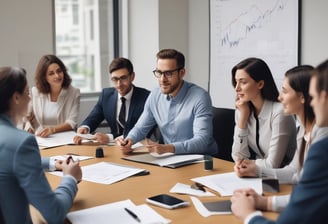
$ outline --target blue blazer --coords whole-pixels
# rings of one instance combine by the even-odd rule
[[[41,160],[38,146],[34,136],[22,130],[17,129],[7,115],[0,114],[0,156],[1,160],[0,165],[0,215],[4,216],[0,218],[5,223],[32,223],[29,208],[29,203],[37,208],[48,223],[63,223],[67,213],[71,206],[77,191],[77,187],[75,182],[71,177],[67,176],[63,177],[59,186],[53,192],[45,176],[43,168],[49,167],[49,158]]]
[[[104,88],[99,98],[97,103],[86,119],[82,123],[81,125],[86,125],[90,127],[90,132],[94,132],[102,121],[105,119],[111,129],[111,131],[115,139],[118,135],[118,132],[116,116],[116,110],[118,95],[118,93],[115,88]],[[132,129],[139,118],[143,111],[145,102],[150,92],[144,88],[134,87],[131,99],[131,103],[129,109],[128,116],[124,132],[125,137],[131,129]]]
[[[328,214],[327,210],[328,206],[328,171],[327,167],[328,161],[328,137],[315,143],[310,147],[307,158],[304,164],[303,173],[300,181],[294,189],[291,196],[289,204],[281,214],[276,222],[270,221],[261,216],[257,216],[251,219],[249,223],[254,224],[285,223],[283,224],[310,224],[308,223],[319,224],[328,223]]]

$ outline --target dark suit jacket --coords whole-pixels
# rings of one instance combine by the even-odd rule
[[[94,132],[101,122],[105,119],[110,127],[111,131],[114,136],[114,138],[118,136],[117,124],[116,115],[116,109],[117,103],[118,93],[115,88],[104,88],[99,98],[97,103],[86,119],[82,123],[81,125],[86,125],[90,127],[90,132]],[[139,118],[143,111],[145,102],[150,92],[143,88],[135,87],[134,85],[134,89],[132,94],[130,108],[129,107],[128,117],[125,128],[124,133],[125,137],[131,129],[132,129]]]
[[[328,223],[328,171],[327,167],[328,161],[328,137],[313,144],[309,150],[308,156],[305,162],[302,176],[300,181],[293,191],[290,200],[289,204],[279,217],[276,222],[269,221],[262,217],[257,216],[250,220],[251,224],[277,223],[292,224],[302,224],[317,223],[319,224]]]

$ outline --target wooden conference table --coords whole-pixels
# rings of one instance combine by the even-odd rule
[[[242,223],[239,219],[232,215],[216,215],[205,218],[201,216],[195,208],[188,195],[180,195],[169,193],[169,190],[177,183],[192,184],[191,178],[219,173],[233,172],[233,163],[215,158],[213,162],[214,167],[213,171],[205,171],[203,162],[174,169],[162,167],[122,160],[123,155],[117,146],[101,146],[104,150],[104,158],[96,158],[79,162],[81,166],[92,164],[103,161],[125,164],[149,170],[151,174],[144,176],[139,176],[131,177],[119,182],[109,185],[99,184],[83,181],[78,185],[79,190],[73,204],[71,211],[79,210],[109,203],[130,199],[137,205],[146,203],[146,198],[157,194],[164,193],[173,195],[190,202],[190,206],[173,210],[166,209],[149,205],[156,211],[164,217],[172,220],[172,223],[226,223],[233,224]],[[72,153],[85,156],[95,156],[95,150],[98,145],[91,144],[87,145],[69,145],[41,150],[41,156],[47,156],[64,155],[68,153]],[[46,173],[47,177],[52,187],[56,188],[60,181],[60,177]],[[200,201],[214,201],[228,199],[230,197],[221,197],[214,192],[218,196],[212,197],[200,197]],[[285,194],[289,193],[291,189],[291,185],[280,185],[280,194]],[[277,213],[265,212],[265,216],[274,219],[279,215]]]

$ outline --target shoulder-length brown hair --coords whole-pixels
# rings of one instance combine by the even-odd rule
[[[63,72],[64,74],[64,78],[62,86],[63,88],[67,88],[71,85],[72,80],[68,73],[65,65],[64,64],[57,56],[53,55],[45,55],[43,56],[42,56],[38,64],[35,75],[35,80],[36,86],[41,93],[45,93],[46,94],[50,92],[50,86],[47,81],[46,78],[47,71],[48,67],[52,64],[58,64],[58,65]]]

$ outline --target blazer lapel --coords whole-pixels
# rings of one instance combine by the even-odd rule
[[[57,100],[58,106],[58,114],[61,114],[64,106],[68,98],[66,97],[68,92],[68,90],[66,89],[62,89],[58,98],[58,102]]]

